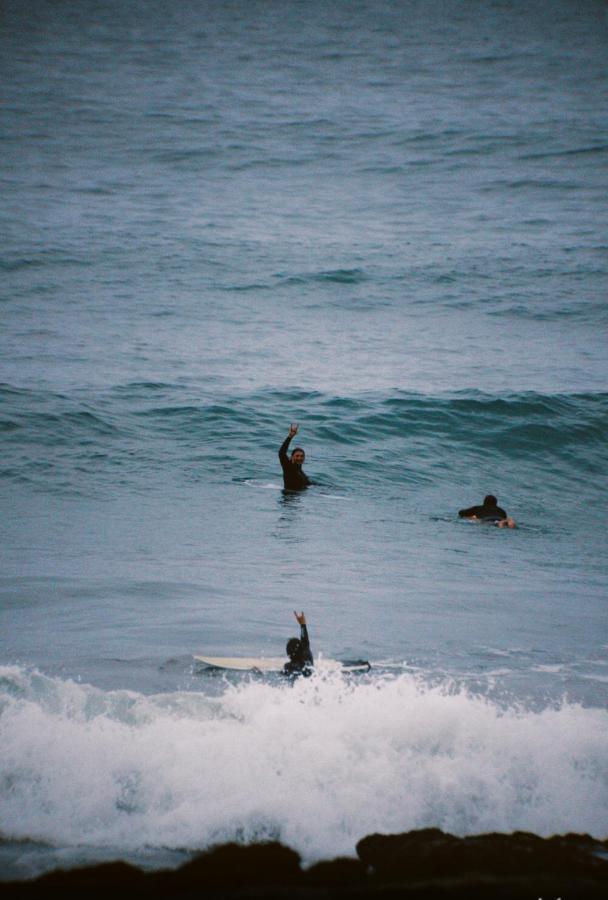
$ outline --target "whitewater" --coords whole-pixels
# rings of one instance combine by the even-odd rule
[[[308,863],[333,855],[353,855],[356,841],[374,831],[393,832],[435,826],[456,834],[525,830],[547,835],[569,830],[596,833],[605,829],[607,712],[566,703],[534,713],[518,708],[501,710],[486,700],[456,689],[430,688],[411,674],[354,684],[341,677],[315,677],[284,689],[252,682],[230,687],[217,699],[195,691],[147,696],[121,691],[105,693],[88,686],[4,667],[1,766],[12,785],[3,791],[1,811],[5,837],[78,848],[78,858],[96,858],[91,848],[104,848],[145,864],[147,847],[178,848],[182,853],[223,841],[277,839],[296,849]]]

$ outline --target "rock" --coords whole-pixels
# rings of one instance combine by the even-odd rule
[[[323,861],[313,866],[304,873],[304,880],[307,885],[322,886],[349,886],[366,884],[366,869],[359,860],[350,858],[338,858],[331,861]]]
[[[170,883],[176,890],[183,891],[189,887],[230,889],[245,886],[290,885],[302,882],[302,874],[299,854],[277,842],[269,842],[250,845],[241,845],[234,843],[216,846],[196,857],[176,870],[162,872],[155,875],[154,879],[159,887]]]
[[[50,873],[35,880],[0,884],[6,900],[43,900],[60,895],[64,900],[118,900],[125,895],[131,900],[365,900],[376,897],[380,900],[556,900],[604,900],[608,893],[608,843],[585,835],[565,835],[544,839],[530,833],[492,834],[459,838],[434,828],[404,834],[367,836],[357,844],[359,859],[343,858],[321,862],[303,872],[298,853],[276,842],[245,846],[231,843],[213,848],[175,870],[147,873],[121,862]]]
[[[41,876],[35,880],[14,882],[0,883],[0,891],[4,897],[17,900],[33,898],[70,897],[94,898],[103,896],[108,900],[116,900],[125,893],[137,897],[145,885],[147,876],[140,869],[123,862],[112,862],[68,870],[59,869]]]
[[[375,880],[462,877],[466,875],[490,876],[556,875],[600,877],[608,876],[608,862],[597,855],[607,850],[604,843],[585,835],[569,835],[545,839],[529,833],[517,832],[511,835],[495,834],[458,838],[437,829],[426,829],[398,835],[372,835],[361,840],[357,846],[358,855],[365,866],[372,871]]]

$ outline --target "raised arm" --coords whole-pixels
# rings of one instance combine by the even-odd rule
[[[289,433],[287,437],[284,441],[279,449],[278,453],[281,464],[287,463],[288,461],[287,451],[290,443],[293,438],[297,433],[298,429],[298,425],[294,423],[290,425]]]
[[[302,644],[304,660],[314,666],[314,662],[309,640],[305,616],[303,611],[299,614],[294,610],[294,614],[300,626],[301,635],[300,639]]]

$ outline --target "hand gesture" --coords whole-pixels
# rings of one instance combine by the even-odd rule
[[[298,424],[293,422],[290,426],[289,431],[289,437],[293,437],[297,434],[298,430]]]
[[[294,614],[297,620],[300,625],[305,625],[306,623],[305,615],[303,611],[299,614],[295,611],[294,610]]]

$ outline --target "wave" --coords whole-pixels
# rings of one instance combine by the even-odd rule
[[[95,478],[114,477],[114,467],[121,464],[123,478],[145,479],[151,467],[167,467],[171,472],[205,468],[224,477],[235,465],[245,478],[271,474],[286,422],[300,420],[302,437],[333,483],[332,468],[339,477],[363,486],[396,477],[389,466],[414,457],[421,481],[479,465],[481,459],[491,459],[506,471],[526,465],[528,473],[542,469],[568,483],[603,473],[605,464],[605,432],[608,415],[608,393],[546,395],[533,392],[499,396],[470,391],[438,396],[400,392],[341,397],[320,392],[283,389],[236,395],[206,395],[190,386],[138,381],[85,399],[0,385],[0,429],[5,447],[3,477],[37,480],[37,469],[44,462],[44,484],[49,482],[49,469],[61,471],[68,480],[86,473]],[[240,460],[245,445],[252,470],[244,472]]]
[[[553,448],[577,440],[582,443],[602,440],[608,411],[608,392],[544,394],[534,392],[494,395],[475,390],[460,391],[449,395],[428,395],[397,390],[389,394],[364,393],[347,397],[298,389],[267,390],[249,394],[205,396],[205,392],[175,384],[143,381],[115,386],[108,395],[80,399],[53,392],[17,388],[7,384],[0,384],[0,409],[4,414],[3,420],[40,436],[47,430],[54,431],[56,423],[77,425],[84,431],[110,433],[129,421],[160,425],[163,421],[178,420],[186,425],[197,416],[202,430],[209,421],[214,425],[223,422],[227,430],[248,420],[254,430],[262,413],[264,427],[276,417],[280,422],[284,407],[301,411],[307,418],[310,427],[335,422],[335,434],[328,428],[325,437],[341,442],[356,442],[380,435],[415,435],[422,434],[491,443],[505,429],[515,428],[535,449],[548,444]],[[160,394],[166,402],[155,406]],[[185,434],[176,431],[177,439]]]
[[[592,156],[605,154],[608,149],[608,144],[593,145],[552,151],[543,151],[521,155],[521,160],[539,160],[557,158],[567,158],[581,156]]]
[[[608,834],[607,712],[566,703],[534,712],[519,708],[500,709],[488,700],[448,687],[430,687],[410,674],[351,683],[339,677],[314,677],[288,688],[257,681],[227,687],[219,698],[187,692],[150,696],[124,691],[108,692],[14,666],[0,668],[0,808],[4,839],[33,840],[61,846],[201,848],[220,841],[277,838],[290,845],[310,861],[338,854],[353,854],[356,842],[366,834],[437,826],[457,835],[522,829],[544,835],[575,830],[599,836]]]
[[[347,269],[335,269],[289,276],[281,275],[276,276],[281,280],[281,284],[290,285],[299,285],[310,283],[329,282],[347,284],[357,284],[366,281],[369,277],[365,271],[359,268],[349,268]]]

